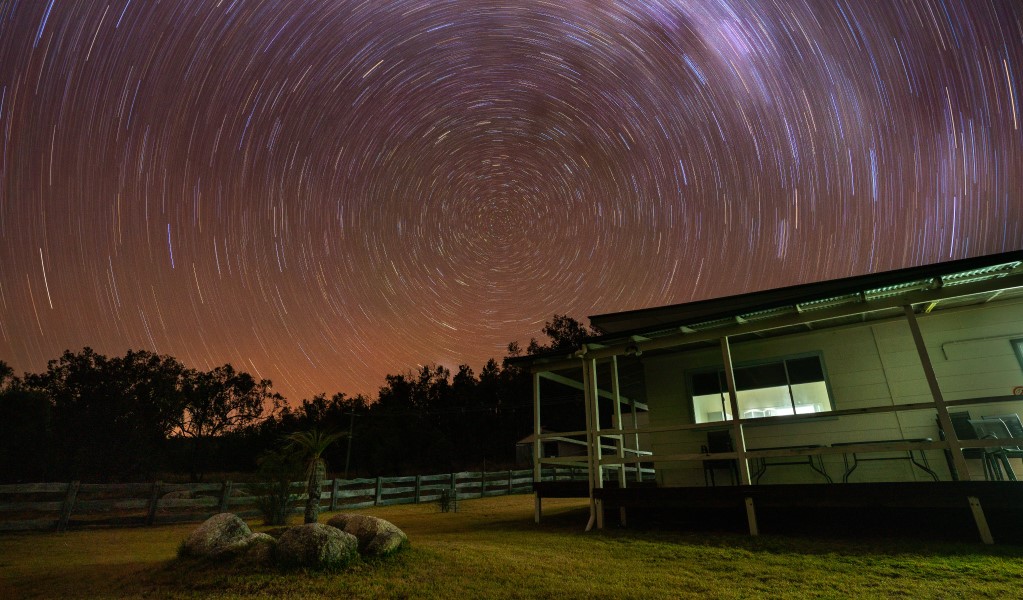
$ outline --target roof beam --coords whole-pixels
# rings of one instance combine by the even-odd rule
[[[542,377],[578,390],[585,390],[583,382],[549,372],[542,372],[538,374]],[[624,396],[620,396],[620,402],[644,410],[649,410],[647,404],[642,402],[634,401]],[[607,391],[597,389],[599,397],[614,400],[614,395]]]

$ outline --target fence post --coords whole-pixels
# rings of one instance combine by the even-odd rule
[[[222,513],[227,511],[229,504],[230,497],[232,488],[232,482],[228,480],[223,483],[222,489],[222,493],[218,510]]]
[[[379,505],[381,501],[382,497],[382,477],[378,476],[376,482],[376,491],[374,504]]]
[[[146,525],[150,526],[154,524],[156,516],[162,483],[161,481],[155,481],[152,487],[150,501],[147,514]]]
[[[480,496],[481,498],[486,496],[487,486],[487,473],[485,470],[481,472],[480,491]]]
[[[415,482],[415,503],[418,504],[421,502],[421,475],[417,475]]]
[[[507,490],[508,495],[512,495],[513,485],[513,470],[509,469],[508,474],[508,492]]]
[[[339,491],[341,479],[336,476],[333,480],[330,502],[330,511],[336,511],[338,502]]]
[[[451,499],[451,505],[454,509],[454,512],[458,512],[458,501],[457,478],[457,474],[453,472],[451,475],[451,483],[450,481],[451,489],[450,495]]]
[[[57,526],[57,531],[63,531],[67,528],[80,486],[80,481],[71,481],[68,486],[67,493],[63,502],[59,519]]]

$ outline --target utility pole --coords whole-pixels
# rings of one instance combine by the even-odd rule
[[[353,411],[350,416],[350,425],[348,434],[346,458],[343,479],[347,481],[350,462],[354,424],[354,420],[356,416],[355,412]]]

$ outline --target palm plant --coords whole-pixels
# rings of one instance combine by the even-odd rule
[[[328,432],[315,428],[308,431],[296,432],[287,436],[287,445],[289,449],[298,453],[307,461],[307,498],[304,519],[305,523],[317,523],[318,517],[321,491],[326,472],[326,463],[322,456],[325,450],[333,443],[347,434],[343,432]]]

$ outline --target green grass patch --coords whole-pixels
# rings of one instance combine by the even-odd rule
[[[263,571],[240,564],[224,565],[175,558],[179,543],[196,525],[1,535],[0,540],[0,598],[119,598],[123,597],[226,598],[255,596],[357,598],[403,597],[426,598],[878,598],[1017,598],[1023,579],[1023,547],[896,540],[846,540],[619,529],[585,533],[582,529],[586,521],[585,500],[545,500],[545,523],[532,523],[532,496],[506,496],[459,502],[459,512],[442,513],[433,505],[410,505],[369,509],[364,512],[390,520],[407,532],[411,545],[394,557],[362,563],[337,573]]]

